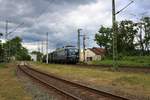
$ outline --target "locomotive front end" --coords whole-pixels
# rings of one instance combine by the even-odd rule
[[[75,63],[73,64],[78,63],[79,59],[79,53],[77,48],[73,47],[72,48],[68,48],[68,54],[67,59],[69,63]]]

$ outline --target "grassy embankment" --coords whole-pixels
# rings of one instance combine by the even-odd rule
[[[150,74],[139,73],[115,72],[109,71],[105,69],[101,68],[102,69],[94,68],[76,67],[72,65],[67,65],[51,64],[47,65],[47,64],[36,63],[32,63],[33,67],[45,71],[58,75],[62,77],[64,77],[73,81],[79,82],[96,87],[97,88],[106,87],[110,87],[116,90],[123,91],[123,92],[128,93],[132,95],[136,95],[149,96],[150,94]]]
[[[12,64],[0,64],[0,100],[32,100],[32,99],[24,90],[20,82],[18,82],[15,72],[15,66]]]
[[[134,56],[132,57],[123,57],[123,59],[119,60],[118,59],[118,64],[121,65],[134,66],[149,67],[150,67],[150,56]],[[103,59],[105,60],[99,61],[94,61],[89,64],[93,64],[100,65],[98,64],[109,65],[113,65],[113,60]]]

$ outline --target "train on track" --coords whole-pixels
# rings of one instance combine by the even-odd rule
[[[71,64],[75,64],[79,62],[79,53],[78,49],[74,46],[64,46],[66,47],[59,48],[52,52],[48,54],[48,62],[51,63],[66,63],[69,64],[67,63]],[[43,57],[43,62],[46,62],[46,56]]]

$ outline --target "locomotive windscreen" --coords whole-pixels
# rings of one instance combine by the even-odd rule
[[[69,49],[69,54],[72,55],[77,55],[78,51],[78,49],[74,48],[69,48],[68,51]]]

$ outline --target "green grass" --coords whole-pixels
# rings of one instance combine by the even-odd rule
[[[94,68],[96,69],[81,67],[75,67],[75,65],[65,65],[53,64],[49,64],[33,63],[34,68],[37,68],[44,71],[52,73],[58,75],[62,77],[64,77],[73,81],[79,82],[93,86],[98,87],[104,86],[108,87],[107,86],[115,88],[133,95],[137,94],[137,93],[148,96],[150,93],[150,74],[139,73],[119,72],[114,72],[104,69]],[[134,91],[136,90],[141,90],[139,91]]]
[[[0,68],[5,68],[6,66],[6,64],[2,63],[0,63]]]
[[[0,100],[32,100],[31,96],[28,94],[27,93],[24,89],[22,85],[18,80],[16,76],[16,74],[14,74],[16,66],[17,65],[11,64],[0,64],[1,68],[0,69]],[[4,67],[5,66],[7,67]]]
[[[139,66],[150,67],[150,56],[143,56],[139,57],[141,56],[136,56],[130,57],[126,56],[128,57],[124,57],[122,60],[118,60],[118,64],[121,65],[135,66]],[[94,61],[90,63],[95,64],[97,65],[100,64],[109,65],[113,65],[113,60],[109,60],[105,59],[101,61]]]

